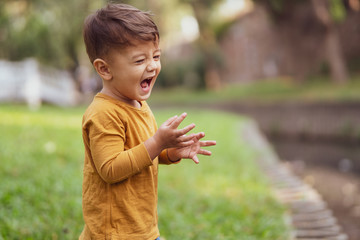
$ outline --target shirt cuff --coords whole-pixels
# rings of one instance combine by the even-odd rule
[[[168,154],[168,149],[166,149],[162,151],[159,156],[159,163],[162,164],[167,164],[167,165],[171,164],[175,164],[179,163],[182,159],[181,158],[174,161],[170,160]]]
[[[134,161],[137,165],[137,168],[140,170],[144,168],[153,164],[153,162],[146,148],[144,143],[142,143],[132,149],[133,150],[132,153]]]

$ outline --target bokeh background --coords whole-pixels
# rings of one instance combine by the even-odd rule
[[[228,120],[216,116],[218,110],[254,119],[279,156],[294,172],[319,191],[327,202],[350,239],[360,239],[360,61],[360,0],[129,0],[125,1],[112,1],[131,4],[142,10],[151,11],[160,30],[162,54],[162,70],[150,101],[152,108],[159,111],[160,119],[167,119],[164,115],[185,109],[208,109],[216,112],[200,119],[213,119],[217,124],[208,127],[228,131],[217,127]],[[0,162],[7,162],[0,169],[2,184],[0,191],[0,239],[24,239],[18,236],[26,236],[30,239],[49,239],[45,233],[52,233],[52,239],[65,239],[60,236],[76,236],[82,223],[73,231],[70,226],[75,223],[68,222],[63,226],[64,219],[56,222],[57,228],[42,224],[60,214],[62,210],[53,208],[56,198],[41,212],[51,209],[52,213],[35,217],[34,225],[20,222],[22,210],[13,206],[27,200],[30,206],[38,192],[32,192],[31,187],[20,190],[23,183],[14,181],[25,173],[25,181],[32,178],[34,188],[52,190],[57,179],[53,177],[58,167],[64,173],[71,167],[78,169],[67,177],[80,175],[75,182],[65,180],[54,194],[66,194],[66,188],[73,185],[71,195],[81,194],[81,137],[76,129],[81,124],[81,114],[94,95],[101,89],[101,81],[94,71],[87,57],[82,39],[82,25],[85,17],[108,2],[97,0],[57,1],[51,0],[0,0],[0,103],[1,145]],[[66,212],[73,208],[78,210],[63,216],[81,220],[81,195],[69,199]],[[43,167],[43,160],[34,166],[24,159],[44,159],[55,153],[58,163],[50,171]],[[73,144],[76,158],[66,151],[66,139],[79,137]],[[43,153],[33,152],[36,141],[38,138]],[[225,234],[222,229],[215,239],[233,239]],[[43,228],[44,235],[36,235],[31,226]],[[54,128],[67,136],[54,139]],[[275,239],[268,235],[259,233],[256,239]],[[191,239],[200,239],[204,236],[193,233]],[[28,215],[36,215],[39,209],[29,210]],[[51,185],[42,185],[46,179],[51,179]],[[37,171],[48,172],[34,178]],[[230,141],[228,135],[223,133],[224,141]],[[1,217],[5,208],[8,214]],[[222,213],[221,208],[214,215]]]

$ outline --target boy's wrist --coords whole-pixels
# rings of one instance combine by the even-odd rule
[[[175,157],[170,155],[172,155],[171,153],[171,149],[167,149],[167,156],[169,161],[173,163],[179,162],[181,159],[182,158]],[[174,157],[176,160],[173,160]],[[169,153],[170,151],[170,154]]]
[[[163,150],[156,140],[154,136],[145,141],[144,144],[152,160],[156,158],[161,152]]]
[[[154,143],[159,150],[160,152],[164,150],[165,148],[166,150],[166,147],[164,141],[161,137],[159,133],[158,134],[158,130],[152,137],[152,138],[154,142]]]

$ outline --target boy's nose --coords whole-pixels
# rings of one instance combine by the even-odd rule
[[[157,65],[155,61],[151,61],[148,65],[147,67],[147,71],[152,72],[150,71],[154,71],[157,67]]]

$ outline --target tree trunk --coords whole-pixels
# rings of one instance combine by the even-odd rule
[[[221,86],[221,80],[219,72],[219,67],[216,61],[215,53],[216,53],[218,47],[217,43],[216,38],[213,33],[207,19],[209,14],[206,7],[201,5],[201,3],[194,1],[191,5],[194,11],[199,27],[200,40],[199,44],[200,44],[199,48],[201,52],[205,57],[205,72],[204,79],[206,88],[212,90],[218,90]]]
[[[339,34],[335,24],[329,11],[329,2],[326,0],[311,0],[317,17],[324,25],[326,29],[325,40],[325,48],[326,56],[328,63],[330,67],[331,75],[333,81],[338,84],[343,84],[347,82],[348,78],[348,73],[346,67],[345,59],[344,59],[340,42]]]
[[[326,35],[326,52],[330,67],[331,71],[331,76],[335,83],[342,84],[346,83],[348,80],[348,72],[347,72],[345,60],[343,56],[340,42],[339,35],[337,30],[334,25],[333,27],[328,29]]]
[[[217,67],[212,58],[206,60],[205,78],[205,82],[207,90],[208,89],[215,90],[219,90],[221,87],[221,81],[219,72]]]

